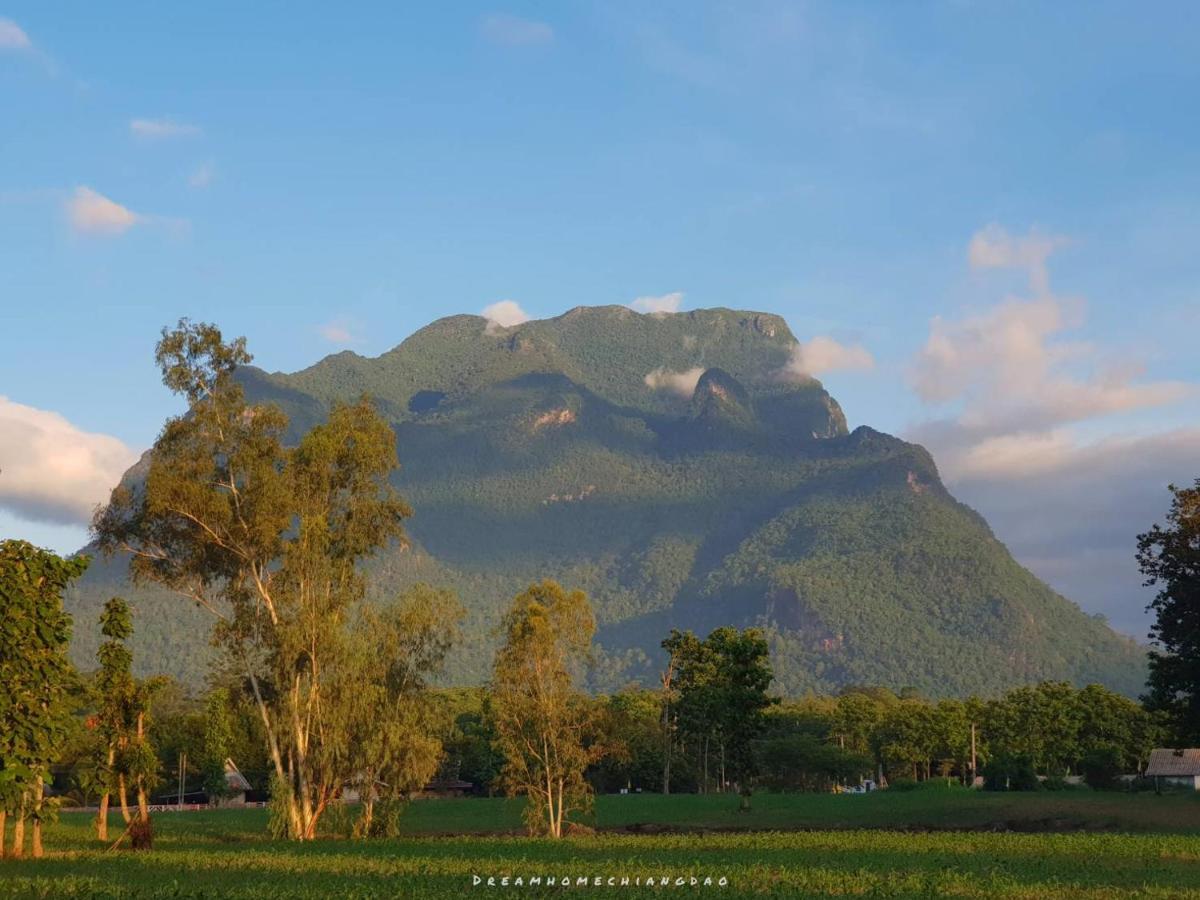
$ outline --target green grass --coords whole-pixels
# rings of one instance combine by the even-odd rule
[[[996,830],[1068,831],[1075,830],[1179,833],[1200,833],[1200,798],[1193,794],[1166,795],[1073,791],[1031,794],[932,789],[905,792],[877,792],[865,795],[802,794],[756,794],[750,812],[739,812],[737,798],[730,795],[604,795],[597,798],[594,825],[601,830],[625,829],[640,824],[699,830],[808,830],[815,829]],[[517,832],[522,830],[521,801],[498,798],[414,802],[405,814],[404,828],[414,834]]]
[[[923,791],[862,796],[759,795],[752,813],[737,814],[734,797],[599,797],[596,820],[601,830],[648,822],[690,829],[763,828],[767,831],[651,834],[609,832],[555,842],[501,834],[441,836],[456,830],[500,832],[519,827],[519,804],[502,800],[422,801],[411,805],[404,824],[413,834],[394,841],[356,841],[331,837],[300,846],[267,839],[264,810],[230,810],[156,815],[156,849],[147,853],[101,850],[92,838],[86,814],[66,814],[48,831],[46,859],[0,862],[0,897],[242,897],[247,898],[537,896],[650,896],[790,897],[829,896],[1075,898],[1200,896],[1200,803],[1190,796],[1076,794],[998,795]],[[495,889],[471,886],[475,876],[727,878],[727,887]],[[1121,828],[1111,832],[1036,833],[920,830],[932,826],[970,828],[1006,827],[1023,822],[1029,827]]]

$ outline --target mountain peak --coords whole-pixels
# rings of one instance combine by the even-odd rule
[[[1020,568],[976,513],[953,500],[924,449],[864,427],[849,435],[840,407],[817,381],[786,376],[795,338],[778,315],[718,308],[658,315],[610,306],[578,307],[558,316],[497,330],[480,316],[451,316],[431,323],[379,358],[340,353],[293,375],[246,369],[239,374],[251,402],[276,404],[289,416],[291,441],[325,418],[332,403],[369,394],[396,432],[400,462],[392,482],[416,511],[407,524],[411,551],[383,553],[370,564],[371,594],[385,597],[418,580],[454,588],[468,607],[465,650],[450,661],[450,678],[461,683],[486,679],[494,626],[514,593],[547,576],[588,591],[600,625],[598,637],[622,679],[652,678],[660,641],[673,628],[761,625],[770,636],[778,689],[793,694],[854,684],[913,685],[932,696],[990,693],[1032,680],[1098,681],[1136,692],[1143,673],[1143,654]],[[138,660],[196,681],[204,662],[193,650],[203,619],[189,620],[176,599],[139,590]],[[117,561],[90,569],[70,599],[72,610],[91,622],[107,597],[131,590]],[[95,658],[92,631],[83,631],[74,651],[80,662]]]

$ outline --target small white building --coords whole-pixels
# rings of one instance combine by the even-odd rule
[[[1152,750],[1148,764],[1144,774],[1148,777],[1154,778],[1157,785],[1166,784],[1188,787],[1194,790],[1200,790],[1200,748],[1179,749],[1161,748]]]

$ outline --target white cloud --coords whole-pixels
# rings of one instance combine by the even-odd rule
[[[32,521],[87,524],[95,506],[107,501],[109,493],[124,473],[137,459],[138,454],[115,437],[82,431],[59,414],[20,404],[0,395],[0,507]]]
[[[26,50],[32,48],[32,43],[25,31],[12,20],[5,18],[0,18],[0,50]]]
[[[361,343],[362,338],[357,335],[355,327],[348,319],[338,318],[319,326],[317,330],[318,334],[329,342],[340,345],[345,345]]]
[[[142,221],[142,217],[125,207],[87,187],[81,185],[67,202],[67,212],[71,226],[78,232],[111,236],[120,234]]]
[[[701,367],[695,367],[682,371],[675,371],[660,367],[646,374],[644,378],[644,383],[653,390],[662,390],[690,397],[694,392],[697,384],[705,369]]]
[[[939,317],[932,319],[929,336],[910,370],[910,381],[923,400],[934,405],[958,400],[963,405],[957,423],[982,436],[1018,431],[1036,431],[1097,417],[1177,402],[1196,389],[1193,385],[1171,381],[1149,382],[1137,381],[1142,369],[1137,361],[1111,351],[1103,354],[1088,343],[1061,340],[1062,333],[1083,324],[1083,303],[1048,295],[1031,300],[1010,297],[988,310],[951,323]]]
[[[629,304],[630,308],[641,313],[654,314],[666,314],[679,312],[684,296],[683,292],[673,292],[662,295],[656,296],[643,296],[637,298]]]
[[[130,131],[136,137],[146,139],[164,139],[195,136],[201,133],[197,126],[168,119],[153,119],[137,118],[130,121]]]
[[[534,20],[530,20],[507,14],[493,14],[482,17],[479,24],[481,34],[492,43],[505,46],[527,46],[548,44],[554,41],[554,30],[549,24]]]
[[[1025,236],[1013,237],[1000,225],[992,223],[974,234],[968,246],[968,263],[974,269],[1013,268],[1026,270],[1035,294],[1044,295],[1049,291],[1047,261],[1056,250],[1071,243],[1068,237],[1047,234],[1033,228]]]
[[[211,161],[205,161],[196,167],[188,177],[188,182],[191,187],[197,189],[202,189],[208,187],[214,179],[216,174],[216,170],[215,163]]]
[[[943,411],[908,430],[906,437],[929,447],[955,496],[980,509],[1017,558],[1061,592],[1130,633],[1144,634],[1146,591],[1142,589],[1133,556],[1135,538],[1166,510],[1166,483],[1194,479],[1200,452],[1200,429],[1150,432],[1130,415],[1138,411],[1200,399],[1200,383],[1143,379],[1143,365],[1128,353],[1072,338],[1071,333],[1084,325],[1086,305],[1082,299],[1057,296],[1050,287],[1048,260],[1068,239],[1034,232],[1016,238],[994,225],[974,235],[967,248],[968,263],[975,269],[1018,268],[1028,272],[1031,298],[1005,297],[989,308],[954,319],[933,318],[927,340],[910,365],[910,383],[924,402]]]
[[[481,311],[481,315],[489,321],[489,327],[494,326],[505,328],[516,326],[529,320],[529,315],[521,308],[517,302],[510,300],[502,300],[487,306]]]
[[[828,336],[817,336],[806,342],[797,343],[792,349],[791,356],[782,373],[785,377],[800,379],[832,371],[847,370],[868,370],[874,367],[874,357],[861,345],[845,345]]]

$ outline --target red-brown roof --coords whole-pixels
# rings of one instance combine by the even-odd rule
[[[1200,775],[1200,749],[1194,748],[1187,749],[1153,749],[1145,774],[1151,777],[1188,777]]]

